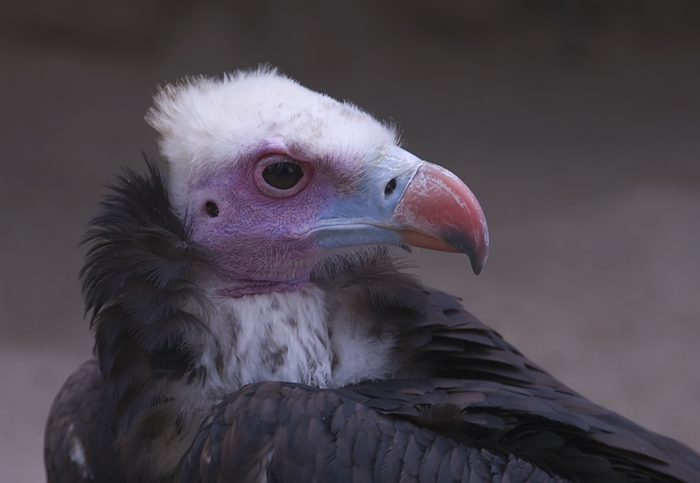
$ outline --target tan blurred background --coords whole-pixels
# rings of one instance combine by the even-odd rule
[[[466,257],[420,252],[421,274],[431,284],[463,297],[466,306],[528,355],[584,395],[648,427],[700,449],[700,6],[696,0],[492,0],[487,2],[456,0],[246,2],[131,0],[116,2],[28,0],[0,5],[0,234],[0,481],[23,483],[43,480],[42,427],[54,394],[75,366],[90,356],[92,345],[77,280],[84,250],[76,246],[99,198],[119,166],[143,167],[139,147],[156,156],[154,134],[142,119],[157,85],[190,74],[214,74],[269,63],[311,88],[352,101],[382,119],[398,121],[409,149],[420,157],[449,167],[465,180],[481,200],[491,226],[492,255],[481,277],[471,275]]]

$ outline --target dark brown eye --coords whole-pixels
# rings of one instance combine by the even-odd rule
[[[206,213],[207,211],[208,216],[213,218],[219,216],[219,209],[216,203],[215,203],[211,201],[207,201],[205,205]]]
[[[271,164],[264,168],[262,175],[265,182],[272,187],[282,190],[288,190],[294,187],[304,175],[304,172],[299,164],[288,162],[280,162],[278,163]]]

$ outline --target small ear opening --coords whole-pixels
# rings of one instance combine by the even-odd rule
[[[214,218],[219,216],[219,210],[218,206],[215,202],[211,201],[207,201],[205,206],[206,210],[207,213],[209,217]]]

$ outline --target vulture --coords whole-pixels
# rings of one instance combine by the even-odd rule
[[[93,357],[73,372],[56,397],[46,424],[44,458],[49,483],[90,482],[602,482],[700,482],[700,456],[681,443],[653,433],[579,395],[532,362],[463,308],[458,298],[427,287],[405,271],[411,246],[466,254],[478,275],[488,256],[489,238],[484,213],[471,191],[457,176],[402,149],[395,129],[350,104],[307,89],[272,69],[264,68],[212,78],[192,78],[161,88],[145,120],[159,133],[160,151],[168,167],[162,170],[147,158],[144,171],[125,170],[108,189],[84,237],[88,248],[80,278],[95,341]]]

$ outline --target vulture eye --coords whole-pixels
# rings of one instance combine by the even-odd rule
[[[280,162],[278,163],[271,164],[264,168],[262,175],[265,182],[271,187],[282,190],[288,190],[294,187],[304,175],[304,173],[300,165],[292,162]]]
[[[274,154],[264,157],[258,161],[254,174],[255,183],[260,191],[267,196],[275,198],[285,198],[293,196],[300,192],[308,185],[313,173],[313,168],[310,163],[303,161],[299,161],[287,155],[281,154]]]

